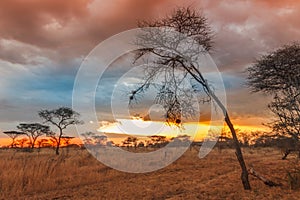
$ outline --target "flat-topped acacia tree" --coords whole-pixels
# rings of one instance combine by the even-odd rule
[[[195,115],[191,100],[193,94],[190,91],[182,89],[180,84],[185,80],[193,81],[193,86],[194,92],[204,93],[203,102],[215,103],[221,109],[227,124],[231,132],[235,145],[236,155],[242,170],[241,178],[244,189],[249,190],[251,189],[248,177],[248,172],[234,127],[230,119],[227,109],[216,95],[201,71],[200,67],[194,65],[191,60],[178,52],[178,48],[182,43],[180,36],[172,38],[172,34],[168,36],[168,29],[173,30],[191,39],[204,48],[190,53],[195,57],[202,55],[211,49],[213,42],[212,43],[213,34],[207,22],[207,19],[202,15],[189,7],[187,8],[178,8],[170,15],[158,20],[150,21],[144,21],[139,23],[139,27],[142,28],[143,34],[137,35],[136,44],[141,49],[137,51],[135,62],[142,58],[151,62],[146,66],[144,81],[136,89],[132,91],[129,97],[130,103],[134,102],[139,94],[144,93],[152,84],[157,90],[156,103],[162,105],[166,113],[166,121],[169,123],[181,124],[182,112],[187,116]],[[165,78],[160,85],[155,84],[156,78],[161,75]],[[146,28],[162,28],[167,31],[165,35],[158,31]],[[173,73],[180,71],[180,75]]]
[[[50,127],[46,125],[44,125],[37,123],[22,123],[17,126],[17,128],[25,134],[28,137],[32,150],[35,146],[35,144],[38,138],[43,135],[47,135],[50,131]]]
[[[16,143],[16,138],[22,135],[24,135],[24,133],[19,131],[4,131],[3,133],[9,136],[12,140],[12,141],[10,145],[11,147],[15,147],[16,146],[15,141]]]
[[[42,110],[38,113],[41,118],[44,119],[44,122],[47,123],[54,125],[59,130],[58,137],[56,145],[56,155],[59,155],[59,149],[61,144],[61,140],[63,136],[63,130],[65,130],[68,126],[77,124],[81,124],[84,123],[77,118],[81,115],[72,109],[67,107],[59,107],[61,108],[50,110]]]

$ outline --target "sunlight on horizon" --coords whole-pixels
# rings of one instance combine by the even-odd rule
[[[99,128],[96,130],[100,133],[107,135],[108,139],[116,143],[121,143],[123,139],[129,136],[135,136],[141,138],[146,138],[149,136],[157,135],[164,136],[170,138],[185,134],[191,136],[196,141],[202,141],[208,134],[209,129],[210,131],[210,126],[209,122],[190,122],[184,123],[182,128],[178,128],[178,127],[174,125],[170,126],[166,122],[160,121],[156,121],[144,120],[139,117],[133,117],[130,119],[118,119],[114,122],[103,121],[99,122]],[[237,125],[239,124],[243,124],[243,121],[237,120],[235,124],[235,129],[238,129],[247,133],[253,131],[268,131],[268,128],[263,126],[247,125]],[[11,144],[11,139],[7,136],[2,137],[4,138],[0,138],[0,146],[5,146]],[[70,142],[73,144],[82,144],[83,142],[78,135]],[[223,126],[226,127],[226,125]]]
[[[107,122],[100,126],[97,131],[104,134],[109,133],[123,135],[125,134],[129,136],[131,135],[136,136],[149,136],[156,135],[167,136],[168,138],[175,137],[179,135],[189,135],[197,141],[202,140],[208,135],[209,130],[214,128],[207,122],[188,122],[183,124],[181,128],[174,125],[169,125],[165,122],[159,121],[145,121],[139,118],[133,118],[131,119],[117,119],[116,122]],[[239,129],[239,130],[247,132],[254,131],[265,131],[268,129],[265,127],[254,126],[240,125],[235,125],[235,129]],[[226,127],[226,125],[223,126]]]

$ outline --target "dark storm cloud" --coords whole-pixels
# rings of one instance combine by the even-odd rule
[[[2,38],[18,40],[25,43],[32,44],[43,47],[54,47],[60,44],[59,37],[59,31],[55,34],[52,35],[47,32],[47,26],[53,25],[62,25],[60,26],[68,25],[72,19],[75,20],[85,16],[88,14],[86,8],[88,4],[89,0],[74,0],[70,1],[48,0],[38,1],[40,0],[29,0],[25,1],[21,0],[4,0],[0,2],[0,33]]]
[[[125,30],[136,27],[137,21],[139,20],[163,17],[168,12],[181,5],[190,6],[203,10],[216,32],[215,52],[218,59],[222,66],[234,64],[243,64],[249,61],[259,53],[267,51],[289,41],[298,39],[299,31],[299,3],[296,1],[263,1],[221,0],[179,1],[163,0],[159,1],[147,0],[117,0],[111,1],[93,0],[75,0],[71,1],[49,0],[40,1],[36,0],[30,0],[26,1],[18,0],[4,0],[0,2],[0,36],[2,39],[13,40],[47,49],[53,49],[57,52],[56,57],[53,55],[47,55],[53,59],[60,57],[76,57],[81,55],[85,55],[98,43],[112,35]]]
[[[114,0],[110,1],[98,0],[68,0],[64,1],[58,0],[1,0],[0,5],[0,67],[1,71],[0,88],[0,106],[1,112],[0,121],[10,121],[35,118],[27,116],[42,108],[52,108],[61,105],[71,105],[72,87],[75,76],[82,60],[98,43],[121,31],[136,27],[137,20],[159,18],[179,6],[190,6],[203,11],[215,32],[215,42],[212,55],[219,69],[223,72],[228,99],[228,105],[235,117],[266,115],[265,108],[265,98],[258,95],[251,95],[242,83],[246,75],[241,72],[257,57],[278,47],[283,44],[299,39],[300,31],[300,11],[300,2],[295,0],[280,1],[254,0],[250,1],[238,0],[203,0],[195,1],[173,0]],[[108,91],[103,91],[103,99],[108,99],[112,89],[111,80],[116,76],[120,76],[118,67],[122,67],[122,62],[108,73],[100,88]],[[100,101],[99,104],[109,105],[109,103]],[[254,106],[257,110],[252,109]]]
[[[85,55],[100,42],[112,35],[131,28],[136,27],[137,21],[151,17],[156,16],[160,4],[166,2],[166,0],[161,1],[145,0],[121,0],[110,1],[94,0],[69,0],[65,1],[55,0],[44,0],[46,1],[32,0],[25,1],[19,0],[4,0],[0,2],[0,39],[11,40],[45,49],[55,50],[57,54],[45,54],[52,59],[60,59],[76,57]],[[9,55],[2,53],[1,58],[11,60]],[[16,58],[15,62],[24,60],[20,54],[20,58]],[[9,51],[10,54],[18,54],[17,51],[13,52]],[[24,50],[29,50],[25,45]]]
[[[300,24],[299,20],[300,15],[298,11],[300,7],[299,1],[241,1],[223,0],[219,1],[213,0],[211,1],[204,1],[204,12],[211,22],[216,33],[215,40],[215,50],[213,53],[215,60],[222,70],[240,70],[250,63],[256,58],[262,54],[270,51],[282,45],[299,39],[300,29]]]

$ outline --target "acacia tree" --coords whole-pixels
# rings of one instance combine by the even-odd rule
[[[256,60],[252,66],[247,69],[248,73],[248,85],[252,90],[254,92],[263,92],[273,97],[273,100],[268,105],[268,107],[275,117],[274,121],[268,124],[278,136],[283,135],[291,137],[294,141],[294,148],[298,149],[300,158],[299,138],[300,136],[300,43],[292,43],[294,44],[284,46]]]
[[[166,136],[154,135],[153,136],[149,136],[149,138],[150,138],[152,142],[152,146],[154,147],[158,147],[159,148],[168,144],[168,142]]]
[[[271,127],[272,127],[274,131],[281,135],[287,135],[291,137],[296,141],[298,142],[300,135],[300,99],[299,95],[295,96],[290,96],[294,94],[289,93],[291,94],[285,94],[286,96],[279,97],[279,95],[275,95],[274,99],[273,100],[268,106],[271,111],[275,114],[277,119],[271,123]]]
[[[86,145],[92,145],[105,146],[107,144],[108,140],[107,141],[107,136],[103,135],[99,135],[95,133],[91,132],[88,132],[80,134],[84,137],[84,141]]]
[[[3,133],[9,136],[12,140],[12,142],[10,146],[13,147],[15,147],[16,144],[14,143],[17,141],[15,141],[17,137],[22,136],[20,135],[24,135],[24,133],[23,132],[15,131],[4,131]]]
[[[27,135],[28,138],[32,149],[34,148],[36,141],[38,138],[39,137],[50,132],[50,127],[48,126],[37,123],[22,123],[17,126],[17,128],[20,130],[26,135]]]
[[[71,140],[75,138],[76,137],[70,136],[62,136],[61,139],[63,140],[63,144],[67,146],[67,148],[70,144]]]
[[[87,132],[80,134],[85,138],[83,140],[86,145],[93,145],[94,143],[94,137],[96,134],[92,132]]]
[[[211,49],[213,34],[207,22],[207,20],[203,15],[188,7],[189,8],[179,8],[170,15],[162,19],[154,21],[148,21],[140,22],[139,25],[141,28],[146,27],[165,27],[166,35],[146,28],[143,33],[137,36],[136,44],[141,48],[137,51],[135,63],[141,58],[149,58],[150,62],[145,69],[145,77],[143,83],[133,90],[129,98],[130,103],[137,100],[137,95],[143,93],[152,85],[158,90],[156,98],[156,103],[160,104],[164,107],[166,114],[166,120],[168,123],[181,124],[182,115],[189,117],[196,115],[192,100],[194,91],[198,94],[203,93],[205,97],[202,98],[202,102],[208,102],[216,104],[222,111],[226,122],[232,134],[235,145],[236,155],[242,170],[241,177],[244,189],[251,189],[248,177],[248,172],[238,140],[232,123],[226,108],[216,95],[210,83],[206,79],[201,71],[200,66],[195,65],[194,61],[197,56],[201,56]],[[179,53],[181,49],[182,40],[181,36],[170,37],[168,30],[176,31],[185,36],[193,39],[196,43],[203,47],[192,52],[187,49],[186,51],[192,55],[188,57]],[[181,86],[184,80],[191,82],[193,87],[193,91]],[[156,79],[160,74],[164,79],[159,87],[155,83]]]
[[[127,145],[128,149],[129,147],[129,145],[133,145],[136,150],[138,139],[138,138],[134,136],[130,136],[128,137],[123,141],[122,140],[123,145]]]
[[[48,144],[49,140],[47,139],[41,139],[37,141],[38,149],[40,149],[43,145]]]
[[[28,143],[28,138],[19,138],[21,139],[17,139],[15,143],[15,145],[21,147],[19,148],[24,148],[24,144]]]
[[[63,130],[65,130],[68,126],[78,124],[82,124],[83,122],[78,119],[80,115],[75,111],[70,108],[66,107],[59,107],[61,108],[50,110],[42,110],[38,113],[41,118],[43,118],[45,123],[49,123],[55,126],[59,131],[56,143],[56,155],[59,155],[59,150],[61,142],[61,139],[63,135]],[[52,133],[51,136],[56,138],[54,133]]]

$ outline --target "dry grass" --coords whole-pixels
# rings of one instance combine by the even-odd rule
[[[44,150],[38,153],[15,152],[11,150],[0,150],[1,159],[0,164],[0,199],[299,199],[300,191],[294,190],[290,190],[288,182],[287,172],[290,168],[293,158],[286,160],[281,160],[281,156],[279,151],[274,149],[244,149],[245,155],[248,165],[253,165],[254,169],[269,178],[273,181],[282,183],[282,187],[270,188],[255,178],[250,177],[252,187],[252,191],[244,191],[239,178],[240,174],[240,169],[235,157],[233,150],[224,150],[220,153],[216,149],[203,159],[198,159],[196,150],[188,151],[178,160],[169,166],[165,168],[155,172],[143,174],[132,174],[120,172],[109,168],[100,163],[84,150],[74,149],[68,154],[63,154],[59,156],[55,156],[53,152],[49,150]]]

